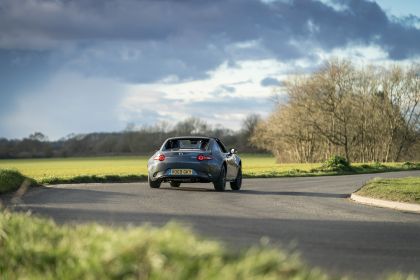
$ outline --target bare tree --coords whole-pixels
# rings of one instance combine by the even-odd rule
[[[278,105],[270,117],[259,125],[254,133],[252,140],[255,144],[271,151],[282,161],[298,161],[303,162],[323,160],[334,154],[344,155],[348,161],[394,161],[406,158],[411,147],[416,147],[419,140],[419,72],[419,65],[414,65],[409,68],[404,68],[395,66],[385,69],[373,66],[357,69],[348,61],[342,61],[334,59],[326,63],[321,69],[310,75],[289,78],[284,83],[287,95],[286,104]],[[419,158],[418,154],[413,158]]]

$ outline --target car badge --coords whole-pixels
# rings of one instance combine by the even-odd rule
[[[183,155],[183,153],[181,152],[179,152],[179,155]]]

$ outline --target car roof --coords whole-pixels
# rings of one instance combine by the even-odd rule
[[[179,136],[175,137],[171,137],[166,140],[170,140],[187,139],[218,139],[214,137],[202,136]]]

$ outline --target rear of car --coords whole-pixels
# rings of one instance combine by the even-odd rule
[[[230,181],[232,190],[239,190],[242,182],[241,162],[234,149],[231,150],[234,152],[228,152],[219,139],[206,137],[176,137],[167,139],[159,150],[148,160],[148,181],[151,188],[159,188],[162,182],[169,182],[172,187],[179,187],[182,182],[188,183],[201,182],[205,183],[212,182],[217,191],[222,191],[225,189],[226,181]]]
[[[210,146],[211,139],[207,138],[177,138],[173,139],[169,139],[165,142],[160,150],[155,153],[149,161],[149,174],[151,174],[152,180],[159,180],[163,182],[173,181],[184,182],[212,182],[214,178],[218,176],[219,171],[217,162],[212,154]]]

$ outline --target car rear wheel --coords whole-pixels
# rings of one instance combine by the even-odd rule
[[[215,190],[220,192],[225,190],[226,182],[226,169],[224,165],[223,165],[221,169],[220,175],[218,179],[217,177],[217,180],[213,182]]]
[[[230,186],[232,190],[240,190],[242,183],[242,171],[241,167],[239,167],[236,179],[234,180],[236,181],[230,182]]]
[[[161,182],[159,180],[153,181],[150,179],[150,175],[148,175],[148,181],[150,188],[160,188]]]
[[[173,187],[180,187],[181,183],[179,182],[170,182],[170,186]]]

